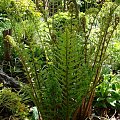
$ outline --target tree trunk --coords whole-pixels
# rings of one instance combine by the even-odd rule
[[[9,42],[4,38],[8,35],[12,35],[12,30],[10,29],[8,30],[4,30],[3,33],[4,43],[3,41],[4,45],[4,60],[9,61],[11,60],[11,55],[10,46]]]

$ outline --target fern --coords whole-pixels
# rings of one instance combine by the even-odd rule
[[[71,35],[71,32],[66,28],[65,32],[60,34],[62,35],[57,39],[57,42],[55,46],[54,45],[52,52],[53,50],[53,61],[55,78],[58,82],[60,86],[61,90],[61,97],[62,101],[61,105],[62,109],[61,113],[64,118],[62,119],[70,119],[73,113],[73,112],[77,106],[77,105],[81,103],[80,100],[81,102],[82,97],[85,93],[85,91],[84,91],[86,88],[82,91],[80,90],[84,87],[79,85],[82,79],[81,80],[80,70],[84,68],[81,64],[82,64],[80,58],[79,50],[80,48],[79,44],[79,40],[75,33]],[[88,84],[89,85],[88,81],[84,80],[86,81],[82,83],[84,84]]]
[[[39,25],[42,26],[40,22],[35,22],[39,19],[34,19],[34,17],[30,15],[30,19],[26,23],[23,21],[16,25],[14,25],[20,27],[19,24],[23,24],[28,25],[26,29],[21,28],[21,31],[17,31],[17,29],[13,27],[15,35],[14,34],[15,41],[12,37],[8,36],[6,38],[13,46],[19,54],[22,63],[28,79],[30,87],[29,91],[32,99],[41,113],[44,120],[69,120],[73,118],[77,120],[78,115],[81,120],[86,118],[89,114],[90,109],[94,95],[95,88],[100,81],[100,76],[102,68],[102,65],[106,57],[106,50],[107,48],[113,33],[116,29],[119,22],[119,15],[114,16],[118,5],[114,3],[111,3],[108,5],[105,3],[103,7],[99,9],[92,9],[88,10],[86,14],[81,14],[79,19],[75,17],[73,13],[69,13],[70,15],[69,20],[70,26],[65,25],[62,30],[54,29],[54,15],[53,17],[53,21],[51,24],[52,27],[47,26],[48,23],[42,22],[45,24],[43,32],[40,28],[39,30]],[[29,39],[27,44],[25,44],[21,41],[22,35],[27,33]],[[73,17],[79,24],[78,30],[74,22]],[[29,22],[35,27],[29,27]],[[46,59],[43,64],[43,54]],[[39,55],[36,55],[36,51],[39,53]],[[105,24],[103,27],[103,22]],[[34,34],[36,36],[31,36]],[[46,17],[45,20],[47,22]]]

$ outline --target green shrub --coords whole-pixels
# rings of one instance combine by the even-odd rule
[[[11,117],[11,115],[17,117],[21,119],[25,118],[28,114],[28,110],[24,103],[22,103],[21,99],[17,93],[11,91],[11,89],[7,88],[3,88],[5,89],[0,90],[0,104],[1,116],[3,115],[4,117],[5,113],[6,113],[8,114],[8,112]],[[6,112],[4,112],[5,110]],[[10,117],[8,116],[6,116],[8,117]]]
[[[70,30],[71,30],[72,27],[72,31],[73,30],[77,31],[81,28],[80,23],[81,25],[80,21],[81,23],[83,18],[84,18],[85,14],[81,12],[79,15],[80,19],[76,19],[74,15],[70,15],[72,14],[69,12],[61,12],[57,14],[55,14],[52,18],[51,17],[48,21],[52,27],[52,30],[53,28],[56,32],[61,33],[59,32],[64,32],[66,27],[67,28]]]
[[[96,98],[95,107],[100,108],[111,108],[120,109],[120,99],[119,101],[120,97],[120,88],[119,90],[120,86],[120,76],[118,75],[117,75],[108,74],[104,75],[104,81],[97,87],[96,92]]]

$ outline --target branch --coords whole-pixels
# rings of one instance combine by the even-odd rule
[[[2,82],[15,88],[20,88],[20,86],[19,82],[14,79],[13,77],[9,77],[6,73],[0,71],[0,81],[2,81]]]

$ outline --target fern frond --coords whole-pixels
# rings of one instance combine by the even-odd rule
[[[61,102],[62,109],[61,113],[64,117],[65,120],[72,118],[70,117],[73,113],[73,112],[77,106],[76,105],[81,103],[81,98],[85,93],[86,92],[81,92],[81,86],[82,88],[84,87],[81,85],[80,87],[80,83],[84,83],[84,82],[80,80],[83,80],[81,79],[80,70],[84,69],[79,65],[81,64],[79,50],[80,48],[79,44],[79,40],[76,34],[74,33],[73,32],[71,36],[71,33],[67,28],[64,33],[61,34],[61,36],[59,36],[57,44],[54,47],[52,51],[53,53],[53,63],[55,71],[55,77],[59,84],[61,88],[61,92],[62,104]],[[89,83],[86,83],[85,84],[84,86],[87,84],[89,85]],[[83,91],[87,88],[85,87],[84,88],[85,88]],[[86,80],[84,81],[87,82]]]

